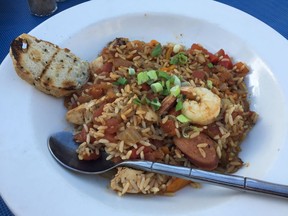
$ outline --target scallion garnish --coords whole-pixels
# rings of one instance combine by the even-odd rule
[[[119,85],[125,85],[127,83],[127,79],[123,77],[119,77],[117,81],[112,84]]]
[[[210,90],[211,89],[213,88],[213,84],[211,80],[207,80],[207,86]]]
[[[151,80],[156,81],[158,78],[157,74],[155,70],[150,70],[146,72],[148,73],[147,74],[149,78],[149,80]]]
[[[136,73],[134,68],[129,67],[128,70],[128,74],[131,75],[135,75],[135,73]]]
[[[207,64],[208,68],[213,68],[214,67],[213,63],[210,62]]]
[[[181,114],[176,117],[176,118],[179,122],[184,123],[186,123],[190,121],[185,115]]]
[[[187,63],[188,59],[188,57],[183,53],[181,52],[177,54],[172,57],[171,56],[170,63],[170,64],[177,65],[182,65],[186,63]]]
[[[165,78],[163,79],[169,80],[171,77],[169,74],[163,71],[158,71],[158,76],[161,78]]]
[[[154,93],[158,93],[162,91],[163,91],[163,87],[161,83],[160,82],[156,82],[156,83],[151,84],[151,86],[150,86],[152,90]]]
[[[137,79],[138,85],[140,85],[147,82],[149,79],[149,75],[148,77],[147,72],[140,72],[139,74],[138,72]]]
[[[157,110],[161,107],[161,103],[159,102],[158,98],[155,98],[151,101],[150,102],[151,107],[155,110]]]
[[[180,94],[180,86],[176,85],[177,86],[173,86],[170,90],[170,94],[176,97]]]
[[[139,98],[135,98],[134,100],[133,98],[133,103],[137,105],[141,105],[141,100]]]
[[[175,109],[177,111],[181,110],[183,107],[183,102],[181,98],[180,97],[177,101],[177,103]]]
[[[174,75],[172,76],[174,85],[177,86],[175,85],[181,86],[181,81],[178,76]]]
[[[151,53],[151,56],[154,57],[159,57],[157,56],[161,55],[162,51],[162,47],[160,43],[158,43],[154,48]]]
[[[169,80],[167,80],[165,84],[166,84],[167,91],[168,89],[170,92],[171,86],[171,81]]]

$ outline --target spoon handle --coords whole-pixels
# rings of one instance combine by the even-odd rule
[[[271,195],[284,198],[288,198],[288,186],[279,184],[272,183],[250,178],[240,176],[223,174],[191,168],[169,165],[155,162],[143,161],[125,161],[119,166],[126,166],[147,171],[158,173],[181,178],[191,180],[212,184],[233,189],[238,189],[243,191],[252,192],[265,195]]]

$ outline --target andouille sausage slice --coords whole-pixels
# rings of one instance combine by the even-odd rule
[[[175,137],[174,140],[175,145],[181,150],[194,165],[202,169],[208,170],[212,170],[216,168],[218,164],[219,159],[217,155],[214,141],[208,136],[204,133],[200,133],[197,137],[191,138],[179,138]],[[202,155],[201,153],[202,150]]]

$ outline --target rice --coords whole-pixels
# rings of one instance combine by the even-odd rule
[[[77,152],[80,160],[89,160],[104,150],[108,155],[106,159],[115,161],[140,159],[160,162],[173,165],[203,168],[189,158],[186,152],[175,143],[175,139],[180,139],[184,138],[195,143],[196,152],[204,161],[211,156],[207,153],[211,147],[218,160],[214,170],[218,172],[235,172],[243,166],[243,162],[239,157],[242,142],[256,123],[258,117],[257,113],[250,111],[247,88],[245,84],[245,77],[249,70],[247,66],[241,62],[233,63],[232,59],[222,50],[213,55],[199,44],[194,44],[188,49],[182,46],[173,44],[162,45],[154,40],[148,43],[136,40],[130,41],[125,38],[116,38],[104,48],[97,59],[91,63],[91,74],[89,82],[82,89],[65,99],[65,104],[69,111],[75,109],[82,104],[89,103],[84,112],[80,113],[84,120],[75,126],[74,138],[80,144]],[[122,167],[117,169],[117,174],[111,179],[110,187],[120,195],[127,193],[158,194],[166,194],[167,187],[174,186],[174,177],[167,176]],[[182,114],[179,101],[191,100],[200,105],[202,98],[193,91],[190,95],[181,91],[176,100],[168,97],[164,90],[169,90],[167,95],[172,94],[171,89],[175,85],[177,77],[182,85],[191,89],[200,87],[208,89],[216,97],[220,98],[220,110],[213,120],[206,124],[179,121],[178,117]],[[148,75],[150,70],[149,81],[142,82],[138,77],[140,73]],[[158,92],[151,86],[158,82],[165,89]],[[192,187],[200,188],[199,184],[191,182]],[[160,78],[160,72],[169,78]],[[209,142],[203,141],[203,136],[208,137]]]

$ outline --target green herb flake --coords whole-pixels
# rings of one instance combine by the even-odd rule
[[[177,86],[175,85],[181,86],[181,81],[178,76],[174,75],[172,76],[174,85]]]
[[[156,98],[151,101],[150,102],[151,107],[155,110],[157,110],[161,107],[161,103],[159,102],[158,98]]]
[[[151,53],[152,58],[153,57],[157,57],[161,55],[162,51],[162,47],[160,43],[158,43],[154,48]]]
[[[207,84],[206,82],[208,88],[211,89],[213,88],[213,84],[211,80],[207,80]]]
[[[210,62],[207,64],[208,68],[213,68],[214,67],[213,63]]]
[[[140,85],[147,82],[149,79],[149,75],[148,77],[147,72],[141,72],[137,74],[137,81],[138,85]]]
[[[184,115],[182,114],[178,115],[176,118],[179,122],[183,123],[187,123],[191,121]]]
[[[155,82],[157,83],[154,83],[150,86],[152,90],[154,93],[158,93],[162,91],[163,91],[163,87],[161,83],[159,82]]]
[[[141,105],[142,104],[140,99],[139,98],[135,98],[134,100],[133,98],[133,103],[137,105]]]
[[[170,94],[176,97],[180,94],[180,86],[176,85],[177,86],[173,86],[170,90]]]
[[[158,75],[161,79],[162,78],[166,80],[168,80],[172,77],[166,72],[162,71],[158,71]]]
[[[147,71],[147,74],[150,80],[156,81],[158,78],[157,74],[155,70],[151,70]]]
[[[182,109],[183,107],[183,103],[182,99],[179,99],[177,102],[175,110],[178,111]]]
[[[122,77],[119,77],[117,81],[112,84],[119,85],[124,85],[128,82],[126,78]]]
[[[177,54],[172,57],[171,56],[170,63],[170,64],[177,65],[182,65],[187,63],[188,61],[188,57],[182,52],[181,52]]]
[[[135,75],[135,73],[136,73],[134,68],[129,67],[128,70],[128,74],[131,75]]]

